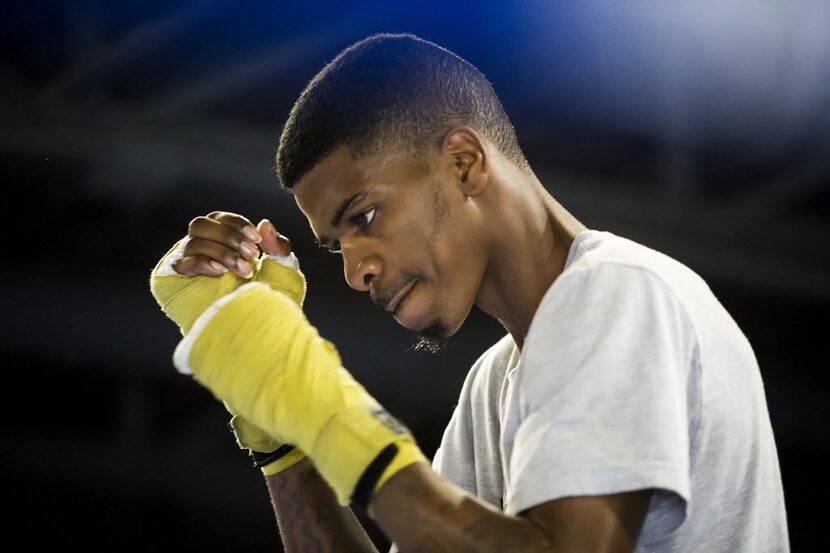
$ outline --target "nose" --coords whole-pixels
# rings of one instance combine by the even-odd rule
[[[358,291],[368,291],[371,282],[376,279],[381,275],[382,267],[382,261],[375,255],[363,253],[342,246],[342,253],[344,264],[344,272],[345,278],[350,287]]]

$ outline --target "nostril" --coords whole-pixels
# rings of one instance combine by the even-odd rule
[[[369,273],[368,273],[366,274],[365,274],[363,279],[364,281],[364,285],[367,287],[374,278],[374,275]]]

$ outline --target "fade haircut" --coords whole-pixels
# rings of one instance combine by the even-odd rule
[[[513,127],[490,83],[472,64],[440,46],[411,34],[374,34],[343,50],[308,83],[291,109],[280,138],[276,159],[277,175],[282,186],[290,190],[310,170],[337,147],[347,144],[353,157],[357,159],[377,153],[382,149],[399,148],[421,160],[429,146],[438,146],[445,133],[456,125],[469,125],[491,142],[512,162],[527,172],[529,165],[521,150]]]

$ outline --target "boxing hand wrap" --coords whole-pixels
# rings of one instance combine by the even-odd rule
[[[286,296],[259,283],[249,283],[217,301],[203,313],[175,350],[174,363],[181,373],[190,374],[213,393],[271,436],[296,445],[311,457],[318,471],[334,490],[340,504],[347,505],[352,498],[367,505],[369,497],[397,472],[410,464],[426,460],[408,430],[388,414],[345,369],[334,346],[320,336],[295,303]]]
[[[151,291],[164,313],[179,326],[183,334],[187,333],[195,320],[209,306],[219,298],[231,292],[249,280],[265,283],[275,290],[282,292],[302,307],[306,291],[306,282],[303,274],[299,269],[297,258],[291,253],[287,256],[276,256],[266,255],[252,260],[253,276],[249,279],[244,279],[229,271],[217,276],[186,276],[176,273],[172,265],[181,258],[187,237],[175,244],[160,260],[151,273],[150,285]]]
[[[175,272],[173,265],[182,258],[187,238],[182,238],[159,261],[151,272],[150,284],[151,292],[165,314],[178,325],[182,334],[186,334],[198,317],[214,302],[250,280],[262,282],[274,289],[283,292],[301,307],[306,291],[306,281],[299,267],[299,262],[292,252],[288,256],[264,255],[252,261],[253,275],[250,279],[244,279],[229,271],[219,276],[184,276]],[[254,460],[254,464],[267,476],[284,470],[305,458],[305,454],[298,448],[279,442],[226,406],[232,417],[229,425],[240,448],[247,449]]]
[[[229,423],[235,438],[240,448],[249,450],[256,467],[260,468],[263,474],[267,476],[280,472],[292,466],[306,457],[305,453],[300,449],[277,440],[239,414],[234,414]],[[234,413],[230,406],[225,405],[229,412]]]

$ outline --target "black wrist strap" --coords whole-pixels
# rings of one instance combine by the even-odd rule
[[[283,444],[274,451],[266,453],[251,450],[251,455],[254,461],[254,467],[260,468],[269,464],[277,460],[286,455],[295,449],[295,446],[288,444]]]
[[[393,443],[383,449],[366,469],[359,480],[352,495],[352,501],[367,511],[375,485],[383,472],[396,456],[398,452],[398,447]]]

